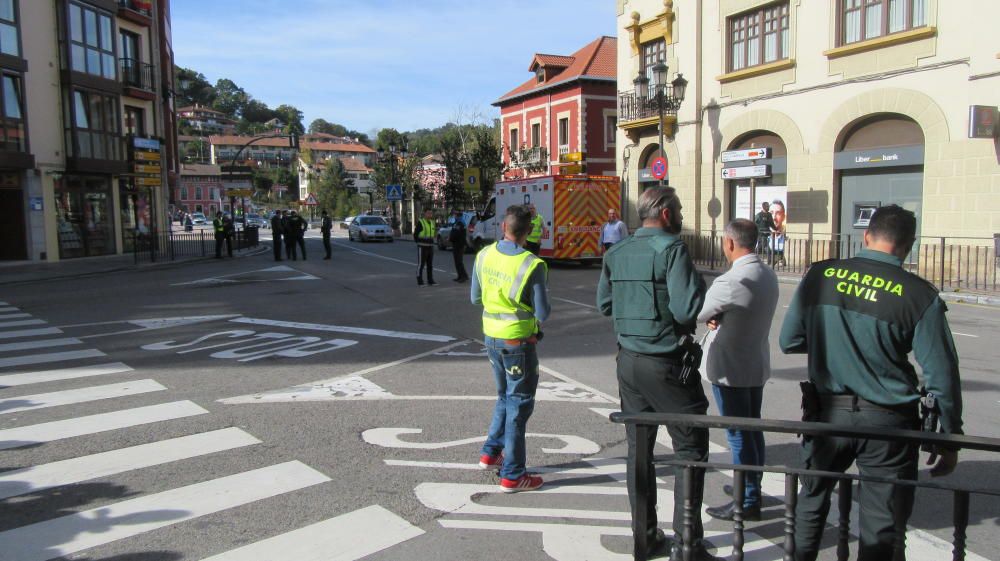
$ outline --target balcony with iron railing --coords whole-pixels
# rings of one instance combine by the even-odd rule
[[[142,62],[135,59],[123,58],[119,60],[121,81],[125,89],[125,94],[134,97],[151,100],[155,98],[155,92],[154,75],[155,69],[152,64]]]
[[[531,147],[523,147],[517,150],[512,150],[510,154],[511,158],[511,167],[530,169],[547,166],[548,152],[547,148],[543,146],[535,146]]]
[[[153,0],[118,0],[118,7],[119,5],[118,15],[123,18],[130,21],[141,25],[148,26],[152,25],[153,7]]]
[[[673,103],[674,97],[674,89],[670,84],[657,87],[650,86],[648,96],[640,96],[634,91],[623,91],[618,93],[618,117],[620,126],[624,128],[630,128],[654,125],[658,122],[659,115],[658,100],[662,100],[663,106],[663,113],[666,121],[675,121],[677,113],[677,104]]]

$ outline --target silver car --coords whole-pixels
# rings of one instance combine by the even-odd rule
[[[391,228],[384,218],[377,216],[357,216],[351,223],[348,230],[350,241],[359,240],[363,242],[367,241],[378,240],[393,242],[393,236]]]

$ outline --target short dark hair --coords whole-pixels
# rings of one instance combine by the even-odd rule
[[[916,233],[916,218],[914,213],[895,204],[878,207],[871,218],[867,230],[872,237],[889,242],[898,248],[909,247],[915,241]]]
[[[752,221],[743,218],[739,218],[728,223],[725,227],[725,235],[734,241],[737,246],[746,249],[754,249],[757,243],[759,233],[756,224]]]
[[[530,233],[532,226],[532,220],[531,211],[528,205],[513,205],[506,208],[504,221],[508,230],[514,237],[519,239],[526,236]]]
[[[679,204],[679,200],[673,187],[665,186],[661,187],[654,187],[647,189],[640,195],[637,207],[637,213],[640,219],[644,221],[648,219],[657,217],[663,209],[669,209],[672,221],[676,219],[677,208]]]

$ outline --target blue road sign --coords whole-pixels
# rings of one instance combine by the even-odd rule
[[[402,200],[402,190],[401,185],[386,185],[386,201],[397,201]]]

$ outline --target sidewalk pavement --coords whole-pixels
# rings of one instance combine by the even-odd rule
[[[63,260],[55,263],[34,261],[22,261],[0,262],[0,285],[16,284],[62,280],[127,271],[161,270],[167,268],[201,262],[214,261],[214,256],[182,258],[166,261],[135,263],[135,256],[131,253],[126,254]],[[234,254],[234,258],[249,257],[272,251],[269,245],[260,244],[255,248]]]

